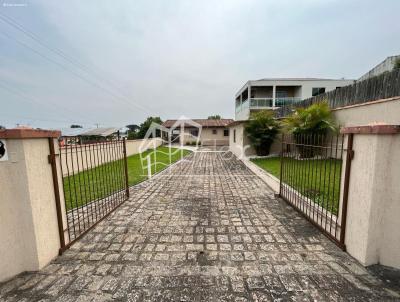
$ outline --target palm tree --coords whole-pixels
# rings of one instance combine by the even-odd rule
[[[283,122],[287,131],[292,134],[301,157],[304,158],[309,158],[315,155],[315,148],[309,145],[321,145],[325,142],[326,137],[329,132],[337,132],[337,127],[332,115],[331,111],[327,102],[323,101],[324,102],[316,103],[306,108],[299,108],[290,116],[286,118]]]

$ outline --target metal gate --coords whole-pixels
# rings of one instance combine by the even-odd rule
[[[347,210],[347,201],[351,161],[353,154],[352,146],[353,140],[352,133],[346,137],[341,134],[336,135],[282,135],[282,143],[280,181],[280,196],[301,213],[314,225],[343,249],[346,249],[344,245]]]
[[[126,150],[126,144],[124,139],[118,139],[99,141],[83,142],[80,137],[68,137],[59,142],[59,162],[61,169],[63,190],[58,190],[64,193],[64,198],[58,198],[61,199],[59,212],[65,211],[67,220],[67,228],[68,240],[64,240],[64,230],[60,230],[61,246],[61,252],[92,228],[125,201],[129,198],[128,177]],[[50,145],[50,156],[55,158],[54,147]]]

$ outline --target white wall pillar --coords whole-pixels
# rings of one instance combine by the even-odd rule
[[[351,166],[348,200],[347,219],[345,242],[348,253],[365,265],[379,264],[400,268],[400,237],[399,233],[400,227],[400,187],[398,183],[400,176],[400,170],[398,166],[400,155],[400,126],[362,126],[360,127],[349,127],[341,130],[345,133],[355,133],[353,145],[354,155]]]
[[[57,215],[52,172],[48,159],[49,151],[49,138],[55,139],[60,136],[60,131],[53,131],[17,129],[0,131],[0,138],[7,143],[8,161],[0,161],[0,190],[1,194],[0,209],[0,282],[10,278],[24,271],[35,271],[42,268],[58,255],[60,244],[60,238],[58,228]],[[59,186],[62,191],[61,174],[58,170]],[[64,230],[66,225],[66,220],[64,216]],[[57,170],[61,169],[58,164]]]
[[[276,87],[275,85],[273,86],[272,99],[273,99],[272,102],[273,107],[275,107],[276,97]]]

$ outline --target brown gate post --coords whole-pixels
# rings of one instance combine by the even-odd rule
[[[341,219],[340,242],[343,247],[344,251],[345,249],[345,232],[347,220],[347,213],[348,199],[349,185],[351,166],[351,162],[354,156],[353,143],[353,133],[349,133],[351,134],[348,134],[347,149],[346,156],[346,162],[344,179],[343,196],[342,215]]]
[[[56,206],[57,217],[58,227],[60,239],[60,244],[61,246],[59,252],[60,256],[65,247],[65,240],[63,222],[63,218],[61,204],[60,194],[60,190],[58,180],[57,167],[55,150],[54,143],[54,138],[48,138],[49,144],[50,155],[48,156],[49,162],[51,165],[54,190]]]
[[[128,172],[127,159],[126,144],[126,140],[124,137],[123,142],[123,150],[124,154],[125,176],[126,194],[127,199],[128,199],[130,194],[129,193],[129,185]]]

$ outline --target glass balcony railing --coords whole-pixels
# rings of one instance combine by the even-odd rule
[[[238,104],[236,107],[236,112],[242,111],[242,110],[250,108],[252,109],[263,108],[271,108],[285,106],[291,105],[296,103],[302,100],[301,98],[295,97],[287,97],[285,98],[276,98],[275,101],[275,106],[273,106],[273,99],[271,98],[253,98],[245,100],[242,104]]]
[[[302,99],[298,97],[287,97],[285,98],[276,98],[275,101],[275,107],[279,107],[291,105],[301,101]]]
[[[273,106],[273,99],[271,98],[251,98],[250,101],[250,107],[253,108],[272,108]]]

